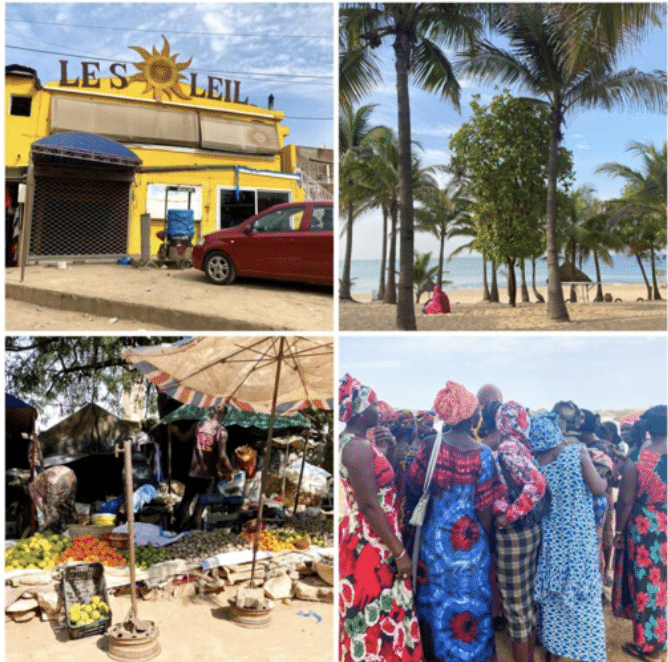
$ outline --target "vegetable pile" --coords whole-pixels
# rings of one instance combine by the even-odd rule
[[[126,566],[126,560],[108,543],[93,537],[89,534],[79,537],[72,538],[72,545],[68,548],[57,558],[56,563],[60,563],[68,561],[91,562],[99,562],[106,566],[113,567]]]
[[[287,549],[306,548],[310,543],[308,538],[295,532],[282,529],[275,529],[270,531],[266,530],[261,531],[258,538],[258,545],[260,549],[267,551],[275,552]],[[245,531],[240,536],[252,545],[254,540],[254,532]]]
[[[78,626],[93,623],[97,621],[105,619],[109,616],[110,612],[108,604],[95,594],[89,604],[75,603],[70,606],[68,610],[68,618],[71,625]]]
[[[17,569],[32,569],[51,570],[58,561],[57,560],[70,543],[70,539],[66,535],[52,534],[49,530],[42,533],[37,533],[31,537],[21,540],[14,546],[5,550],[5,572]]]
[[[135,567],[145,570],[157,563],[167,560],[168,556],[165,548],[148,544],[146,545],[140,545],[135,548]],[[129,564],[130,552],[126,549],[118,551],[124,558],[128,566]]]
[[[165,547],[168,560],[179,559],[193,560],[206,558],[227,552],[248,549],[244,541],[233,534],[224,533],[220,529],[212,531],[190,531],[187,536]]]

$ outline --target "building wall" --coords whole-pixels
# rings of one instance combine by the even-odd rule
[[[164,213],[157,215],[160,205],[148,203],[149,186],[154,185],[195,187],[197,191],[196,232],[195,242],[203,235],[219,228],[219,191],[224,190],[273,190],[286,192],[290,201],[304,200],[304,191],[294,173],[297,162],[295,146],[284,144],[290,129],[280,123],[284,116],[281,111],[269,110],[247,104],[203,98],[181,99],[172,94],[172,101],[165,99],[159,104],[146,90],[144,83],[136,82],[121,90],[113,89],[114,78],[100,78],[88,84],[100,85],[94,89],[85,89],[81,86],[64,89],[58,82],[47,84],[39,89],[34,79],[7,75],[5,91],[6,107],[5,119],[6,143],[5,161],[6,167],[28,166],[31,143],[51,134],[52,99],[56,96],[92,100],[119,107],[161,107],[193,115],[238,121],[259,122],[276,128],[279,152],[272,155],[224,152],[191,147],[145,144],[140,138],[131,143],[122,142],[142,160],[142,166],[135,176],[132,188],[128,253],[135,256],[140,253],[140,216],[152,210],[151,252],[155,255],[160,244],[155,232],[164,228]],[[25,117],[9,114],[12,95],[32,97],[31,116]],[[114,138],[123,128],[110,126],[107,136]],[[234,166],[241,166],[239,173],[235,173]],[[73,72],[68,81],[74,84]],[[198,93],[205,94],[205,90],[198,88]]]

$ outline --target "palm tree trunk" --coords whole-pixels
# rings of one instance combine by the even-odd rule
[[[443,271],[444,259],[445,231],[443,227],[441,229],[439,240],[439,254],[438,265],[437,280],[437,284],[442,286],[443,280]]]
[[[385,297],[385,271],[387,252],[387,237],[388,215],[388,208],[383,203],[382,208],[383,222],[381,256],[381,261],[379,279],[379,284],[377,296],[377,299],[382,301]]]
[[[655,254],[654,247],[651,247],[651,271],[652,275],[653,295],[653,300],[662,300],[659,289],[656,275],[656,271]]]
[[[597,288],[596,297],[595,295],[594,301],[599,302],[603,302],[603,293],[602,289],[601,278],[600,265],[597,252],[595,250],[593,254],[594,258],[595,270],[596,274]]]
[[[507,258],[508,280],[507,286],[508,288],[509,305],[512,307],[516,307],[516,293],[517,291],[515,274],[514,269],[514,258]]]
[[[499,303],[499,296],[497,276],[497,265],[493,259],[491,262],[491,284],[490,301],[495,303]]]
[[[412,176],[410,108],[408,81],[410,50],[409,35],[403,31],[398,33],[394,43],[398,114],[398,152],[399,202],[400,234],[399,251],[399,279],[396,320],[398,330],[416,330],[416,320],[412,294],[413,282],[414,238]]]
[[[487,277],[487,262],[484,255],[482,259],[483,265],[483,301],[490,301],[490,294],[488,286]]]
[[[350,289],[351,285],[351,272],[352,244],[352,235],[354,215],[353,208],[353,201],[348,201],[348,207],[346,235],[346,241],[344,257],[343,271],[340,285],[339,300],[352,300]]]
[[[387,270],[387,283],[383,303],[396,304],[397,300],[396,284],[395,280],[396,268],[396,255],[397,221],[397,209],[393,205],[390,210],[391,218],[390,245],[389,250]]]
[[[548,168],[546,219],[547,258],[548,264],[548,297],[546,309],[548,318],[555,321],[570,321],[563,294],[559,272],[556,229],[557,223],[557,193],[556,189],[558,169],[558,152],[561,134],[560,135],[561,115],[559,109],[561,101],[558,97],[553,100],[553,108],[550,119],[551,133]]]
[[[643,265],[641,259],[640,254],[636,253],[636,257],[643,277],[647,290],[647,299],[650,300],[652,299],[652,290]]]
[[[525,267],[525,263],[524,259],[521,259],[520,262],[521,286],[521,292],[522,302],[529,303],[530,301],[526,280]]]
[[[537,289],[536,284],[536,258],[532,256],[532,287],[534,295],[539,303],[544,303],[544,298]]]

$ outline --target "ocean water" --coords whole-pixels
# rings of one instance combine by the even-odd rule
[[[444,264],[444,280],[451,282],[444,285],[444,290],[482,289],[482,258],[467,256],[455,258]],[[613,267],[600,263],[601,279],[604,284],[643,284],[643,279],[636,258],[619,254],[613,256]],[[368,260],[353,260],[351,264],[352,293],[377,293],[379,282],[380,259],[370,259]],[[538,287],[546,286],[547,270],[547,260],[539,260],[536,265],[536,283]],[[595,264],[591,258],[582,266],[582,271],[595,281]],[[505,266],[497,270],[497,281],[499,289],[507,287]],[[531,288],[531,264],[526,262],[526,278],[528,287]],[[643,262],[648,278],[651,278],[649,261]],[[520,270],[517,266],[515,270],[518,287],[520,286]],[[434,258],[430,261],[429,266],[437,266],[438,260]],[[339,273],[342,273],[343,263],[339,262]],[[490,281],[490,269],[488,264],[488,284]],[[659,263],[657,268],[663,268],[663,263]]]

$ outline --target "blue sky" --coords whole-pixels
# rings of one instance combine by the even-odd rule
[[[449,380],[461,383],[474,393],[485,383],[493,383],[501,388],[505,400],[513,399],[532,409],[550,408],[559,400],[572,400],[580,407],[594,410],[645,409],[666,402],[666,334],[533,334],[483,333],[470,334],[448,333],[447,337],[430,334],[376,335],[341,335],[339,341],[338,378],[348,373],[376,390],[379,398],[396,408],[430,409],[437,391]]]
[[[108,74],[109,61],[138,62],[142,58],[129,46],[138,45],[150,51],[154,46],[162,50],[162,34],[170,43],[172,54],[179,53],[178,62],[187,61],[192,54],[192,63],[184,73],[201,72],[197,79],[204,82],[208,74],[241,81],[241,98],[249,97],[249,103],[265,108],[269,94],[275,96],[275,109],[285,111],[285,124],[292,130],[287,142],[314,147],[333,147],[333,21],[334,11],[332,3],[263,3],[232,2],[217,4],[183,3],[140,3],[54,4],[5,3],[5,64],[19,63],[36,69],[41,82],[60,80],[60,59],[68,59],[72,79],[82,59],[100,60],[100,77]],[[137,72],[133,66],[127,72]]]
[[[632,167],[640,167],[640,159],[625,151],[630,141],[651,142],[660,147],[666,139],[666,115],[635,110],[607,111],[594,109],[577,111],[567,115],[563,145],[574,153],[575,187],[592,183],[600,200],[618,197],[624,184],[623,180],[594,172],[597,167],[605,162],[616,161]],[[446,164],[449,160],[448,138],[471,116],[469,103],[473,94],[481,94],[481,104],[486,105],[494,95],[502,92],[502,88],[495,89],[493,85],[482,87],[467,80],[459,80],[461,87],[461,115],[449,103],[441,101],[437,96],[411,86],[410,93],[412,129],[412,138],[421,144],[423,151],[418,151],[425,165]],[[396,129],[396,96],[393,52],[389,41],[376,51],[383,61],[383,85],[360,102],[378,104],[371,117],[371,125],[384,124]],[[619,69],[634,67],[642,71],[666,70],[666,24],[661,28],[652,28],[639,46],[619,63]],[[380,212],[372,212],[354,221],[353,259],[367,259],[380,257],[380,230],[383,221]],[[432,237],[423,233],[415,233],[415,248],[421,252],[432,251],[432,257],[438,257],[438,242]],[[459,244],[447,242],[446,255]],[[450,60],[454,61],[454,55],[449,53]]]

